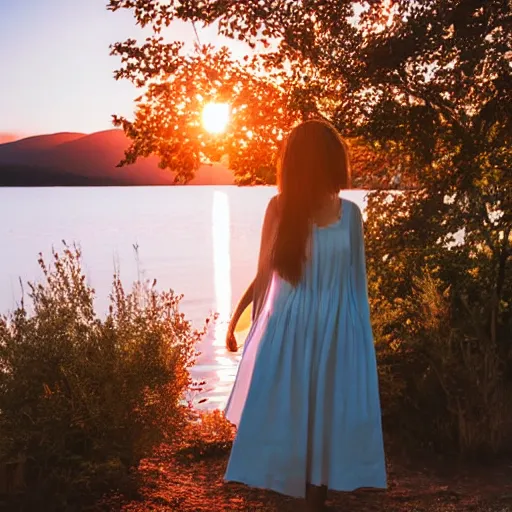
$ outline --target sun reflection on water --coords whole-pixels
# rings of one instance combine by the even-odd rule
[[[214,331],[213,346],[223,346],[231,313],[231,270],[230,247],[230,217],[228,197],[226,193],[215,190],[213,200],[212,223],[214,287],[216,310],[218,314],[218,319],[214,327]],[[221,363],[217,356],[216,361]]]
[[[204,391],[208,401],[200,407],[205,409],[223,408],[232,387],[236,373],[240,354],[229,353],[225,347],[225,340],[231,315],[232,299],[230,229],[230,211],[228,194],[222,191],[215,191],[213,196],[212,219],[213,278],[214,282],[215,310],[218,315],[217,319],[213,324],[209,333],[207,344],[204,348],[202,364],[197,365],[193,373],[202,380],[206,380],[206,387]]]

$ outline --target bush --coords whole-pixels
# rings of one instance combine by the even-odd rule
[[[190,384],[188,369],[194,362],[196,343],[205,332],[194,331],[179,309],[180,297],[171,292],[157,292],[154,283],[136,283],[130,293],[125,292],[118,275],[114,276],[109,312],[104,320],[97,317],[93,306],[94,290],[88,286],[81,270],[80,250],[65,245],[62,255],[54,251],[52,268],[47,265],[41,256],[39,262],[46,281],[42,284],[30,284],[31,312],[23,303],[11,315],[0,318],[0,462],[25,460],[23,480],[26,488],[21,501],[29,508],[44,500],[47,510],[70,510],[96,498],[99,493],[130,483],[129,471],[158,444],[175,440],[187,422],[190,410],[183,402],[183,396]]]
[[[197,411],[195,421],[190,421],[184,431],[183,440],[176,452],[179,457],[191,460],[203,459],[206,457],[214,457],[226,454],[230,451],[235,435],[236,430],[233,424],[229,422],[220,410],[215,409],[211,411]]]
[[[433,447],[446,453],[490,454],[502,451],[511,440],[510,434],[512,423],[512,386],[506,374],[512,362],[489,337],[479,335],[475,320],[469,313],[455,312],[449,297],[449,288],[442,291],[440,282],[427,275],[416,280],[413,293],[408,297],[394,303],[393,315],[402,325],[401,329],[396,328],[386,342],[381,342],[378,347],[381,364],[381,382],[384,414],[390,431],[399,434],[400,439],[408,438],[409,442]],[[392,318],[390,314],[383,323],[387,327]],[[376,314],[377,321],[382,322],[381,314]]]
[[[369,285],[381,377],[381,391],[384,423],[389,436],[404,445],[434,448],[439,451],[467,455],[491,455],[512,448],[512,275],[506,258],[500,268],[500,253],[492,253],[482,244],[473,243],[474,233],[461,244],[442,243],[442,221],[437,227],[424,222],[414,209],[424,206],[410,193],[384,200],[384,194],[373,194],[369,199],[367,238]]]

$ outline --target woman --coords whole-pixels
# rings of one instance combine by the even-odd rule
[[[243,297],[230,325],[227,342],[234,349],[233,331],[240,314],[254,297],[253,323],[247,338],[235,383],[226,408],[226,417],[238,427],[225,479],[306,499],[306,510],[315,512],[325,510],[327,489],[349,491],[362,487],[386,488],[386,476],[376,362],[368,301],[361,211],[354,203],[339,197],[340,189],[349,188],[350,172],[346,146],[334,128],[324,121],[310,120],[293,129],[286,142],[278,172],[279,193],[268,205],[263,226],[257,276]]]

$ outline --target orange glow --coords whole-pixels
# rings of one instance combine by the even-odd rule
[[[230,108],[228,104],[224,103],[209,103],[205,105],[202,114],[202,122],[205,129],[212,134],[220,134],[224,132],[228,125],[230,117]]]

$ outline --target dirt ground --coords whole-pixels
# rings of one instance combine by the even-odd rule
[[[359,512],[382,511],[389,512],[463,512],[467,511],[486,512],[512,512],[512,460],[471,467],[453,463],[416,460],[412,463],[398,462],[391,460],[388,465],[388,491],[360,490],[350,493],[329,492],[328,502],[331,511]],[[253,511],[300,512],[302,505],[299,500],[288,498],[273,492],[248,488],[244,485],[222,482],[228,458],[226,453],[206,457],[186,459],[182,457],[178,459],[169,451],[162,449],[153,459],[144,461],[140,468],[144,483],[141,497],[129,503],[110,504],[110,510],[116,509],[125,512],[167,511],[180,512]]]

